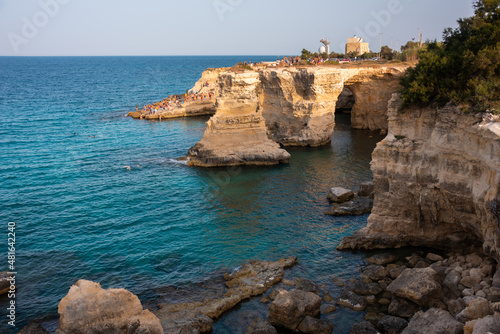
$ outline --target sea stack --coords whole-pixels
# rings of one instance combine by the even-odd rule
[[[261,102],[258,95],[260,82],[258,72],[245,70],[241,71],[234,70],[220,74],[218,81],[220,89],[220,95],[216,103],[216,113],[208,122],[208,127],[201,141],[188,151],[188,165],[207,167],[243,165],[272,165],[282,163],[288,163],[290,156],[288,152],[280,148],[279,144],[268,138],[266,125],[261,110]]]

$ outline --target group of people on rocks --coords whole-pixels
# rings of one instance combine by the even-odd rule
[[[136,104],[136,111],[142,114],[160,114],[165,112],[170,111],[177,107],[180,107],[184,104],[190,101],[201,100],[207,100],[211,99],[215,97],[215,94],[212,90],[207,93],[203,93],[193,90],[186,90],[184,96],[180,95],[176,95],[166,98],[159,102],[152,104],[144,105],[141,110]],[[209,82],[203,83],[203,87],[209,87]]]
[[[142,113],[151,114],[155,114],[163,112],[172,110],[174,107],[178,107],[185,102],[180,100],[179,96],[176,96],[174,99],[173,97],[164,99],[161,101],[154,104],[152,104],[144,105],[142,110],[139,110],[138,106],[136,106],[136,111],[141,111]]]
[[[211,91],[210,91],[207,93],[198,93],[198,91],[194,91],[192,90],[190,91],[186,91],[185,96],[184,94],[185,101],[204,100],[211,99],[214,97],[214,93]],[[207,85],[208,87],[208,82]]]
[[[280,66],[286,67],[287,66],[296,65],[300,63],[300,59],[297,55],[297,57],[285,57],[280,60],[279,65]]]

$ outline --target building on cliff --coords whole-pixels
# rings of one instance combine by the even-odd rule
[[[353,38],[348,38],[348,41],[346,45],[346,49],[345,53],[346,55],[352,52],[356,53],[356,55],[363,55],[364,53],[368,53],[370,52],[369,47],[369,43],[364,43],[362,38],[354,36]]]

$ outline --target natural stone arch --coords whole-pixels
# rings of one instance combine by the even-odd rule
[[[355,75],[345,83],[345,87],[349,88],[352,92],[356,102],[351,111],[351,126],[356,129],[375,130],[387,130],[388,126],[387,105],[393,94],[401,89],[399,82],[399,74],[387,73],[359,77]]]
[[[354,94],[350,88],[348,87],[344,87],[341,94],[339,96],[337,100],[335,112],[341,112],[350,114],[356,102],[356,100]]]

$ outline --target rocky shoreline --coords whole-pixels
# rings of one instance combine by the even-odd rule
[[[184,302],[168,302],[144,309],[137,297],[123,289],[102,289],[98,283],[80,280],[70,290],[59,306],[60,321],[57,333],[108,333],[125,330],[129,333],[211,333],[214,322],[227,312],[231,312],[238,304],[251,298],[257,298],[265,309],[266,316],[249,315],[248,327],[243,331],[249,334],[268,333],[332,333],[337,323],[330,317],[341,309],[350,309],[363,314],[364,321],[353,323],[350,330],[350,334],[375,333],[431,334],[452,333],[480,334],[485,333],[497,333],[500,328],[500,268],[493,259],[479,253],[468,254],[417,249],[406,249],[380,253],[368,257],[359,278],[344,279],[331,272],[330,280],[341,289],[333,290],[322,284],[296,276],[285,278],[285,270],[297,264],[297,257],[284,258],[274,262],[258,261],[248,263],[235,271],[224,275],[222,285],[202,301],[196,295],[184,296]],[[20,333],[48,333],[36,322],[25,327]]]

